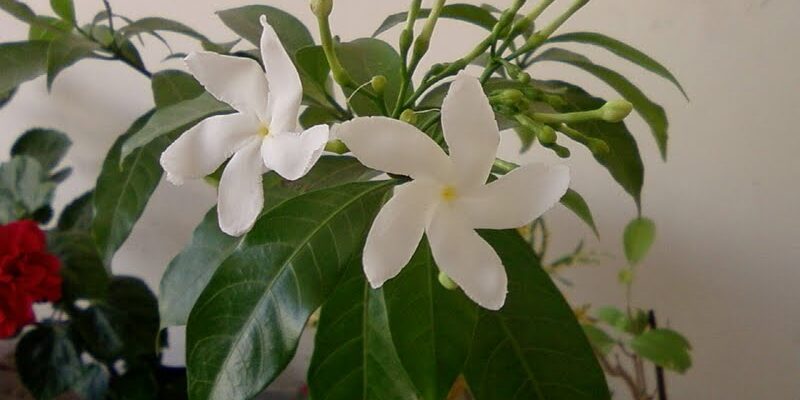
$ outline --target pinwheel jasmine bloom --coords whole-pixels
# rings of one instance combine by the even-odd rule
[[[491,183],[486,183],[496,156],[500,135],[492,109],[477,79],[461,72],[452,84],[442,106],[442,124],[449,151],[449,156],[429,137],[413,126],[397,120],[382,117],[358,118],[340,125],[336,132],[359,160],[371,168],[411,177],[412,181],[397,187],[393,196],[379,212],[368,235],[363,255],[363,266],[369,282],[376,288],[397,274],[409,261],[423,236],[427,234],[433,256],[439,268],[464,290],[465,294],[484,308],[495,310],[504,305],[507,289],[507,275],[499,257],[492,247],[477,234],[475,229],[505,229],[523,226],[543,214],[565,194],[569,183],[569,170],[564,166],[526,165]]]
[[[251,228],[263,208],[262,175],[272,169],[284,178],[294,180],[304,176],[318,160],[328,139],[328,126],[318,125],[301,132],[297,124],[302,91],[299,75],[273,29],[262,15],[263,32],[260,45],[265,71],[253,60],[204,52],[194,53],[185,59],[191,72],[210,93],[236,110],[233,114],[210,117],[186,132],[161,154],[161,163],[171,183],[181,184],[184,180],[202,178],[212,173],[230,157],[220,180],[218,191],[218,214],[220,228],[229,235],[239,236]]]

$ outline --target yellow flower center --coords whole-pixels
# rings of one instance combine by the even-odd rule
[[[263,137],[265,137],[269,135],[270,131],[269,132],[269,128],[266,124],[262,124],[259,126],[258,133],[259,135]]]
[[[449,185],[443,187],[440,193],[441,198],[446,202],[451,202],[455,200],[457,196],[457,193],[455,187]]]

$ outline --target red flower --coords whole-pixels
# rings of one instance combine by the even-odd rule
[[[0,226],[0,337],[8,337],[16,334],[23,326],[34,322],[32,303],[38,301],[47,301],[54,302],[60,299],[62,278],[59,274],[60,263],[57,257],[47,253],[45,235],[34,221],[20,221]]]

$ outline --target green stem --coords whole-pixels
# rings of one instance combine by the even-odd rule
[[[437,0],[433,6],[420,34],[414,42],[414,47],[410,64],[408,69],[409,75],[413,75],[414,72],[419,63],[427,52],[429,48],[431,39],[433,35],[434,30],[445,4],[445,0]]]
[[[334,43],[327,14],[322,16],[317,16],[317,20],[320,34],[321,42],[325,56],[335,81],[343,88],[355,89],[357,86],[341,64],[335,50]]]
[[[583,111],[567,113],[534,113],[530,115],[531,119],[547,124],[576,123],[594,120],[602,119],[602,111],[598,108],[597,110]]]
[[[412,43],[414,34],[414,25],[418,16],[421,5],[421,0],[412,0],[407,17],[406,26],[401,33],[399,46],[402,60],[401,67],[401,85],[397,99],[395,108],[392,113],[392,117],[397,118],[402,111],[403,102],[412,83],[412,76],[413,72],[409,74],[408,63],[408,53]]]

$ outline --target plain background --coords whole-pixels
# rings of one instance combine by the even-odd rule
[[[668,111],[671,125],[668,163],[661,162],[648,129],[636,115],[629,123],[640,144],[647,169],[643,212],[658,223],[658,242],[641,268],[634,294],[636,305],[655,308],[663,322],[685,333],[693,344],[694,367],[684,376],[670,375],[669,388],[674,399],[797,399],[800,394],[800,318],[798,306],[800,220],[797,216],[800,136],[796,128],[800,101],[800,23],[800,3],[795,0],[594,0],[562,29],[599,31],[629,42],[666,64],[677,75],[692,98],[688,104],[671,85],[603,51],[589,48],[584,52],[595,61],[619,69]],[[0,111],[0,152],[6,154],[16,136],[32,126],[55,127],[68,133],[76,143],[65,162],[75,168],[75,175],[59,190],[56,205],[61,206],[94,185],[101,161],[113,141],[134,119],[152,106],[148,81],[119,63],[89,60],[65,71],[48,94],[42,77],[25,85],[11,103]],[[566,290],[573,303],[622,304],[624,296],[614,277],[623,262],[620,239],[625,224],[635,215],[632,202],[583,148],[573,146],[573,157],[566,161],[573,171],[573,186],[589,200],[603,238],[599,241],[569,212],[558,206],[548,216],[557,250],[570,250],[582,237],[593,250],[606,255],[601,263],[566,273],[575,286]],[[114,259],[115,272],[142,276],[155,289],[168,261],[181,249],[206,210],[214,203],[214,191],[200,183],[189,183],[180,188],[162,183],[129,241]],[[219,41],[235,38],[216,17],[213,11],[251,3],[245,0],[138,0],[112,1],[116,11],[129,17],[162,16],[180,20]],[[344,41],[371,34],[385,14],[405,9],[407,1],[374,1],[337,0],[333,18],[333,29]],[[440,25],[427,63],[456,59],[473,46],[485,33],[465,24],[447,21]],[[604,97],[617,97],[610,89],[577,69],[555,64],[543,64],[532,71],[534,77],[571,80]],[[166,50],[156,41],[148,41],[144,56],[150,70],[181,66],[179,61],[161,63]],[[546,152],[534,151],[518,158],[516,138],[504,133],[504,154],[510,159],[559,161]],[[27,29],[4,13],[0,18],[0,42],[24,39]],[[313,21],[305,0],[263,1],[289,11],[306,21]],[[85,22],[100,8],[101,1],[76,0],[79,14]],[[183,362],[181,330],[172,335],[173,349],[166,355],[169,363]],[[177,52],[197,49],[196,42],[169,36]],[[545,21],[569,3],[557,0],[544,17]],[[47,8],[46,0],[27,2],[43,13]],[[382,37],[395,44],[397,28]],[[493,0],[501,8],[511,1]]]

